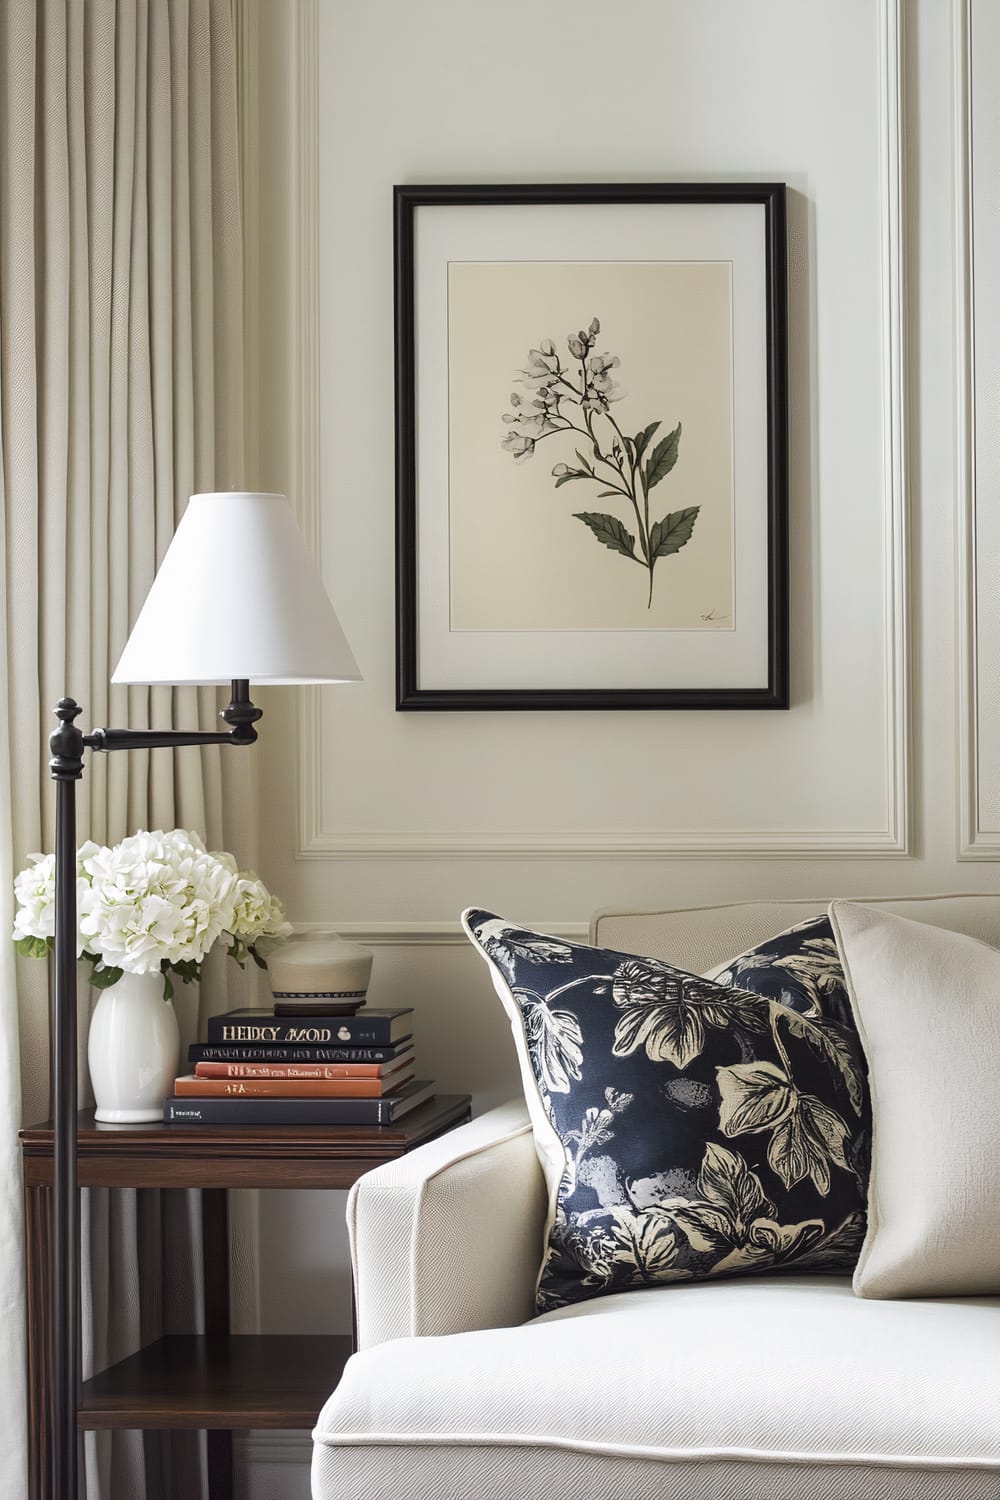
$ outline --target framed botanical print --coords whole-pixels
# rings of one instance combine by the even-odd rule
[[[643,184],[620,185],[398,186],[395,190],[397,576],[397,707],[404,709],[787,708],[787,447],[785,190],[782,184]]]

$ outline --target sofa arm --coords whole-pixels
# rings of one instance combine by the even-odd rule
[[[516,1325],[533,1316],[535,1287],[542,1254],[547,1195],[525,1107],[520,1101],[502,1106],[388,1164],[366,1173],[352,1188],[347,1209],[355,1284],[358,1347],[362,1349],[392,1339]]]

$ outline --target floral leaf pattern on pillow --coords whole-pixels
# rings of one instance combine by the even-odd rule
[[[731,961],[714,975],[715,982],[770,997],[792,1010],[833,1020],[853,1033],[855,1027],[842,964],[828,917],[824,915],[802,922]]]
[[[616,1056],[625,1056],[643,1046],[650,1061],[667,1061],[682,1071],[703,1052],[706,1027],[724,1028],[736,1022],[752,1030],[760,1027],[760,1008],[735,991],[722,991],[719,985],[645,961],[632,961],[622,964],[613,978],[613,999],[622,1014],[616,1028],[614,1050]]]
[[[861,1077],[844,1039],[830,1036],[830,1026],[817,1017],[808,1018],[771,1002],[769,1008],[772,1036],[785,1068],[768,1063],[722,1067],[717,1070],[720,1099],[719,1127],[726,1137],[771,1131],[766,1160],[788,1189],[808,1176],[824,1198],[831,1190],[831,1165],[851,1171],[846,1155],[848,1128],[840,1114],[814,1096],[797,1090],[791,1076],[792,1064],[779,1032],[786,1027],[838,1070],[857,1113],[861,1113],[860,1104],[854,1104]]]
[[[475,909],[465,915],[466,930],[491,966],[543,1108],[562,1145],[562,1170],[553,1187],[552,1211],[538,1291],[540,1310],[627,1288],[765,1270],[850,1271],[863,1236],[868,1101],[864,1065],[856,1035],[821,1009],[832,990],[827,953],[809,949],[806,965],[809,993],[791,1010],[773,992],[762,994],[686,973],[658,960],[556,941]],[[787,976],[774,985],[772,946],[763,965],[746,967],[747,977],[770,973],[772,990],[787,988]]]
[[[781,1178],[787,1189],[807,1178],[812,1180],[818,1192],[825,1198],[831,1190],[831,1167],[837,1166],[850,1171],[845,1152],[847,1128],[842,1118],[818,1099],[810,1095],[796,1094],[792,1112],[778,1127],[771,1138],[767,1154],[768,1163]]]
[[[517,991],[523,1007],[525,1031],[535,1073],[546,1092],[569,1093],[572,1082],[580,1079],[582,1060],[582,1037],[578,1021],[570,1011],[550,1009],[544,1000],[526,991]]]
[[[859,1116],[863,1112],[865,1096],[865,1073],[859,1047],[852,1043],[853,1032],[845,1035],[836,1024],[814,1025],[808,1018],[781,1004],[772,1009],[772,1028],[783,1027],[792,1035],[804,1041],[841,1072],[852,1107]]]
[[[781,1123],[792,1110],[794,1092],[787,1077],[780,1067],[768,1062],[752,1064],[741,1064],[717,1069],[720,1099],[719,1128],[728,1138],[770,1129]]]
[[[765,1195],[759,1179],[734,1152],[711,1142],[707,1143],[698,1185],[702,1198],[690,1200],[669,1200],[663,1205],[687,1237],[693,1249],[718,1256],[713,1266],[714,1275],[752,1269],[761,1265],[772,1266],[812,1247],[824,1236],[824,1223],[817,1219],[786,1226],[774,1220],[775,1206]]]

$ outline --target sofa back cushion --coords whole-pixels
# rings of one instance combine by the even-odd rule
[[[867,1161],[867,1100],[863,1063],[855,1034],[815,1008],[808,1016],[772,998],[714,982],[656,959],[576,944],[526,930],[487,911],[471,909],[462,917],[466,931],[491,968],[494,984],[510,1018],[537,1145],[550,1192],[545,1251],[537,1292],[540,1310],[634,1287],[769,1269],[843,1271],[852,1268],[861,1242]]]
[[[759,900],[721,905],[667,909],[608,908],[598,911],[591,921],[591,942],[597,946],[656,957],[695,973],[705,973],[728,963],[735,956],[812,917],[826,915],[831,896],[785,900]],[[907,918],[965,934],[1000,949],[1000,896],[995,893],[918,896],[845,897]]]
[[[855,1291],[866,1298],[1000,1294],[1000,1083],[1000,951],[980,941],[858,903],[833,902],[831,915],[870,1072],[874,1122],[867,1233],[854,1276]]]

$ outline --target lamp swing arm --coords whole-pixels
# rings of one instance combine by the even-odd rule
[[[219,744],[246,746],[253,744],[258,736],[254,725],[262,716],[262,710],[253,704],[249,696],[249,681],[245,679],[232,680],[231,701],[219,716],[231,726],[229,732],[98,728],[82,738],[82,744],[99,752],[109,752],[122,749],[147,749]]]

